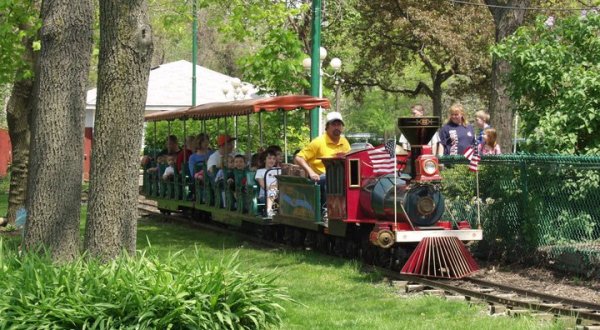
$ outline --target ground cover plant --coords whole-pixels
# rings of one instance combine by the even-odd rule
[[[237,271],[239,263],[234,256],[215,263],[198,258],[198,253],[187,254],[175,253],[162,258],[155,254],[143,252],[134,257],[121,257],[104,264],[83,257],[76,261],[57,265],[52,263],[49,258],[32,254],[17,256],[14,248],[5,248],[0,240],[0,290],[3,294],[0,298],[0,329],[60,328],[65,329],[82,329],[86,328],[115,329],[127,328],[146,329],[247,329],[266,328],[281,323],[279,302],[289,299],[282,289],[273,284],[274,274],[257,274]]]
[[[202,273],[201,269],[215,269],[223,266],[235,256],[237,261],[235,270],[244,276],[248,280],[256,278],[269,278],[273,289],[285,288],[291,300],[280,300],[282,309],[280,326],[274,324],[270,328],[291,329],[500,329],[563,329],[565,324],[541,322],[527,317],[516,319],[486,316],[486,305],[470,305],[460,302],[448,302],[435,297],[409,296],[401,295],[378,274],[364,271],[358,263],[309,252],[266,248],[254,246],[232,235],[223,235],[166,222],[152,217],[144,217],[139,220],[138,233],[138,250],[147,251],[145,257],[165,265],[169,259],[177,259],[185,271],[194,274]],[[62,312],[68,316],[75,310],[95,308],[110,309],[111,305],[122,304],[126,297],[134,295],[136,275],[122,276],[121,293],[109,295],[109,289],[103,293],[107,299],[96,306],[82,303],[83,298],[77,298]],[[2,268],[0,283],[0,297],[6,297],[8,292],[27,300],[33,293],[25,290],[39,289],[34,282],[27,284]],[[65,283],[69,277],[77,283],[76,276],[63,273],[46,265],[48,269],[37,272],[54,273],[57,283],[72,287],[76,283]],[[3,260],[7,259],[7,254],[14,252],[18,244],[18,237],[3,237],[4,242]],[[160,296],[156,297],[149,295],[144,298],[155,302],[164,301],[175,306],[180,303]],[[44,291],[48,300],[56,299],[60,290]],[[225,323],[214,323],[207,328],[235,328]],[[167,273],[165,269],[157,269],[155,276],[162,278],[165,283],[171,281],[169,276],[158,276],[158,272]],[[6,304],[2,303],[0,309],[0,319],[6,319]],[[0,210],[5,208],[6,196],[0,194]],[[101,273],[97,273],[90,281],[100,281]],[[195,259],[195,264],[185,266],[185,260]],[[183,312],[181,308],[173,310],[171,316]],[[249,328],[268,328],[267,324],[257,327],[251,324]],[[31,314],[32,318],[41,315],[37,312]],[[149,271],[139,277],[149,277]],[[191,282],[190,291],[197,285]],[[37,281],[35,276],[28,276],[33,281]],[[135,262],[129,266],[121,266],[135,268]],[[176,285],[180,279],[172,279]],[[273,311],[281,311],[276,306]],[[55,289],[61,286],[52,284]],[[219,282],[211,282],[217,286]]]

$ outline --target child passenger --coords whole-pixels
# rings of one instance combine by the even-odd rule
[[[482,155],[497,155],[501,154],[500,145],[496,143],[497,136],[495,128],[486,128],[483,132],[483,143],[479,145],[479,153]]]
[[[242,170],[244,170],[246,166],[246,160],[244,155],[238,154],[233,158],[233,169]],[[233,170],[228,173],[227,179],[227,183],[232,190],[236,189],[235,188],[235,176]]]
[[[272,169],[275,167],[277,160],[277,155],[271,151],[265,151],[264,155],[264,168],[258,169],[256,173],[255,178],[259,184],[260,188],[259,197],[259,201],[265,201],[266,196],[266,204],[267,216],[271,217],[276,213],[273,207],[275,202],[278,197],[278,189],[276,175],[280,174],[278,170]],[[267,191],[265,197],[265,190]]]
[[[163,180],[169,180],[173,179],[175,172],[175,165],[176,161],[175,156],[167,156],[167,163],[168,165],[165,170],[162,176]]]

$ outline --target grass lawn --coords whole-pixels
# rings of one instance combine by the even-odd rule
[[[486,306],[470,306],[466,303],[445,301],[435,297],[410,297],[400,296],[376,274],[363,273],[356,262],[343,260],[310,252],[270,249],[254,246],[237,238],[169,223],[150,217],[139,219],[138,236],[138,249],[147,249],[150,242],[151,249],[163,256],[182,250],[186,254],[192,255],[197,248],[201,257],[217,263],[224,258],[229,259],[237,252],[242,271],[257,272],[276,272],[279,285],[287,288],[289,294],[297,303],[283,303],[286,310],[282,329],[562,329],[565,325],[554,323],[545,323],[529,318],[490,317],[486,315]],[[0,214],[4,214],[6,209],[6,193],[0,190]]]

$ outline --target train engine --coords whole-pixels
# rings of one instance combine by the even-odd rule
[[[350,152],[343,157],[323,159],[327,169],[327,204],[329,216],[329,229],[333,235],[348,236],[349,229],[346,225],[353,223],[362,228],[363,233],[368,228],[368,241],[381,250],[400,251],[412,251],[402,270],[403,273],[435,277],[460,278],[472,273],[479,268],[462,242],[482,240],[482,229],[472,229],[468,221],[452,221],[443,218],[445,211],[444,197],[440,189],[442,183],[437,156],[431,154],[431,147],[427,145],[439,127],[439,117],[404,117],[398,119],[398,126],[411,145],[410,155],[396,155],[392,146],[387,145]]]

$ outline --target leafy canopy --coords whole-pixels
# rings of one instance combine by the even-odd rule
[[[527,151],[536,152],[547,152],[597,154],[600,150],[600,136],[597,132],[600,126],[600,55],[600,15],[591,12],[552,21],[540,16],[534,26],[520,28],[515,35],[506,39],[493,49],[494,53],[510,62],[513,68],[508,77],[510,94],[517,102],[517,109],[523,121],[524,134],[528,137]]]
[[[33,1],[11,0],[4,0],[0,2],[0,84],[12,83],[14,79],[30,78],[33,74],[32,68],[28,68],[27,63],[23,60],[22,55],[25,49],[24,40],[35,35],[40,26],[40,22],[37,18],[38,11],[34,8]],[[34,43],[34,49],[39,47],[39,43]],[[15,76],[18,72],[19,76]]]

